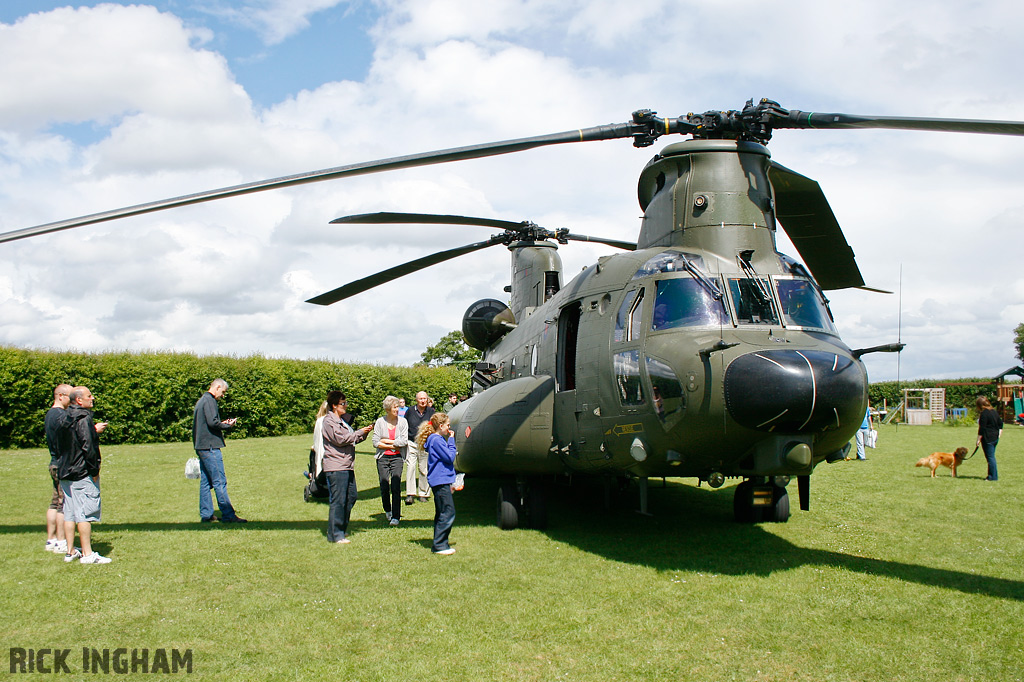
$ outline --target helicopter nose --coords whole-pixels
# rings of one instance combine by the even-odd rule
[[[745,427],[762,431],[814,432],[862,421],[867,378],[861,365],[849,357],[832,352],[816,350],[764,350],[743,355],[733,360],[726,371],[724,384],[727,409],[732,418]]]

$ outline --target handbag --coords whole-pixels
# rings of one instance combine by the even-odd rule
[[[185,466],[185,477],[188,479],[200,479],[200,467],[199,458],[194,456],[188,459]]]
[[[878,434],[878,430],[869,430],[865,442],[866,447],[873,448],[877,447]]]

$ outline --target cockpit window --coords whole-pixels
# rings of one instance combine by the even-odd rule
[[[776,285],[778,292],[783,316],[787,326],[819,328],[835,333],[835,328],[823,301],[811,282],[801,279],[776,279]]]
[[[729,280],[729,286],[735,308],[738,325],[780,325],[778,314],[771,296],[770,284],[766,278],[747,277]]]
[[[634,350],[615,354],[613,358],[614,369],[619,397],[623,405],[641,405],[646,402],[643,391],[640,374],[640,358],[639,351]]]
[[[697,281],[687,277],[658,280],[652,322],[652,330],[660,330],[688,326],[718,326],[731,322],[722,299],[716,300],[708,290]]]
[[[704,265],[703,259],[701,255],[673,252],[663,252],[654,256],[644,263],[634,274],[633,279],[636,279],[662,273],[685,272],[687,267],[683,264],[687,260],[698,268],[703,269]]]
[[[614,337],[615,342],[631,341],[637,339],[640,333],[640,321],[642,316],[644,289],[642,288],[627,293],[617,313]]]
[[[670,366],[664,362],[652,357],[646,357],[646,365],[652,388],[652,402],[658,417],[663,422],[685,407],[685,396],[682,384]]]

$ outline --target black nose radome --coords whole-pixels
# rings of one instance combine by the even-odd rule
[[[728,412],[740,425],[757,430],[807,433],[858,423],[863,420],[867,379],[862,366],[847,356],[825,351],[797,350],[766,350],[743,355],[732,361],[725,373],[725,398]]]

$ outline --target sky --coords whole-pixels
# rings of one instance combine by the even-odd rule
[[[1024,6],[1007,1],[821,3],[816,1],[711,3],[686,0],[166,0],[145,3],[6,0],[0,4],[0,232],[230,185],[364,161],[627,121],[634,109],[653,109],[663,116],[741,108],[748,99],[771,98],[790,109],[877,115],[1024,120],[1018,49]],[[467,307],[480,297],[502,298],[509,276],[508,252],[499,246],[419,272],[329,307],[305,304],[307,298],[407,260],[487,238],[487,228],[444,226],[353,227],[327,224],[338,216],[377,211],[433,212],[524,221],[615,239],[635,240],[641,223],[635,184],[647,160],[674,138],[664,136],[653,148],[635,149],[628,140],[594,142],[308,185],[207,203],[0,244],[0,345],[55,350],[162,350],[408,365],[460,322]],[[864,356],[871,380],[992,376],[1017,364],[1012,331],[1024,318],[1022,137],[895,131],[780,131],[768,145],[774,160],[821,183],[869,286],[898,292],[829,291],[839,331],[851,349],[904,341],[905,352]],[[576,243],[560,247],[566,280],[614,248]],[[779,249],[797,255],[780,230]]]

